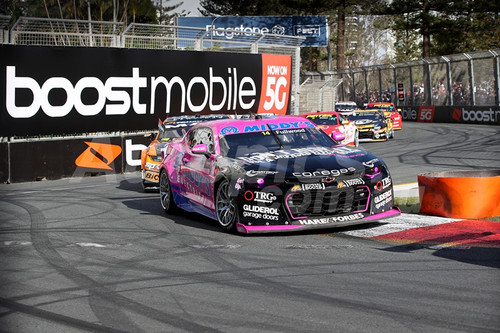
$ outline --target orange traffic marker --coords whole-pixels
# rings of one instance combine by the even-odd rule
[[[420,203],[420,212],[425,214],[449,217],[477,219],[496,216],[500,215],[500,170],[492,170],[490,171],[466,171],[433,173],[418,175],[418,179]]]

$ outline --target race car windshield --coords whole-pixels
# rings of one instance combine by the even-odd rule
[[[241,157],[253,153],[263,153],[271,151],[275,151],[281,149],[302,148],[313,147],[331,147],[336,144],[331,138],[322,131],[315,128],[302,128],[300,129],[278,130],[260,132],[242,133],[223,136],[219,139],[220,144],[221,154],[228,157],[233,158]]]
[[[346,117],[350,120],[368,119],[375,120],[380,120],[381,116],[380,113],[376,112],[357,112],[353,114]]]
[[[309,120],[313,122],[317,125],[337,125],[337,116],[333,114],[332,115],[324,116],[317,116],[315,115],[305,117]]]
[[[337,104],[335,105],[335,109],[336,111],[343,110],[353,110],[357,109],[357,105],[347,104]]]
[[[178,138],[183,136],[183,132],[181,128],[174,128],[172,129],[167,129],[163,131],[160,131],[158,138],[158,140],[163,141],[167,141],[174,138]],[[187,128],[182,128],[185,130],[187,130]]]
[[[393,107],[392,106],[384,105],[375,105],[369,108],[377,109],[385,111],[395,111]]]

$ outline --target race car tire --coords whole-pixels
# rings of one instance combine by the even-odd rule
[[[217,221],[222,229],[227,232],[234,231],[237,221],[237,208],[234,199],[230,197],[229,190],[230,184],[228,180],[224,179],[217,188],[215,200]]]
[[[172,213],[174,212],[176,208],[175,203],[173,199],[172,191],[169,179],[166,170],[162,170],[160,176],[159,184],[160,186],[160,202],[162,207],[166,214],[167,213]]]

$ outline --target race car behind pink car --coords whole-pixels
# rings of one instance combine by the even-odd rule
[[[393,103],[387,102],[377,102],[373,103],[368,103],[366,107],[366,109],[378,109],[383,111],[386,118],[388,118],[392,120],[394,130],[401,130],[402,128],[402,115],[398,112]]]
[[[359,143],[359,137],[358,130],[356,126],[353,122],[342,116],[339,112],[331,111],[324,112],[314,112],[302,114],[301,116],[311,121],[317,125],[317,127],[324,131],[327,134],[331,136],[336,132],[340,132],[344,135],[345,139],[340,142],[341,143],[347,145],[358,147]]]

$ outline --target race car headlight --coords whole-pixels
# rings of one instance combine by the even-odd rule
[[[161,162],[161,155],[149,155],[149,157],[152,161],[157,162]]]
[[[375,125],[373,129],[376,130],[380,130],[382,127],[379,125]]]

